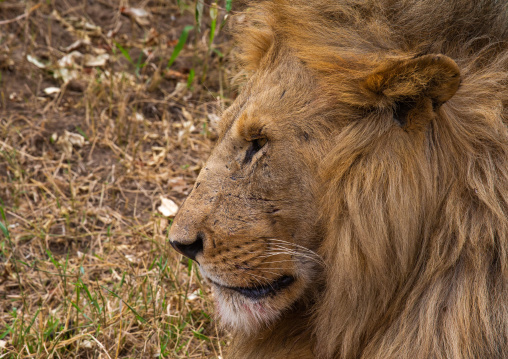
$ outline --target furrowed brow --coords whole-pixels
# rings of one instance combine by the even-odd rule
[[[238,135],[249,141],[255,139],[265,136],[265,125],[260,119],[256,117],[252,117],[244,113],[238,120],[236,128]]]

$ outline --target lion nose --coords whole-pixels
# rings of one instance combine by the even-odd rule
[[[175,250],[194,261],[196,260],[196,256],[203,251],[203,242],[204,236],[202,233],[198,233],[195,240],[189,244],[176,241],[171,241],[171,244]]]

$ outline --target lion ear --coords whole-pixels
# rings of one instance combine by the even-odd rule
[[[461,82],[460,71],[456,63],[449,57],[442,55],[426,55],[407,60],[402,60],[382,66],[367,77],[363,84],[364,89],[368,91],[370,95],[374,97],[378,105],[392,106],[394,110],[394,117],[402,125],[407,124],[407,116],[412,109],[423,105],[425,99],[432,104],[432,110],[435,111],[455,94]]]

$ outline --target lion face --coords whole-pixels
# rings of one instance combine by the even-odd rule
[[[224,113],[220,126],[220,137],[217,145],[201,172],[191,193],[180,210],[171,228],[170,237],[174,248],[198,262],[202,274],[212,285],[217,311],[223,324],[249,332],[272,322],[285,310],[301,298],[313,284],[320,260],[314,251],[321,237],[316,199],[318,184],[315,156],[319,156],[313,134],[316,130],[312,123],[320,115],[313,106],[308,106],[312,100],[313,78],[296,61],[286,62],[273,71],[254,76],[234,104]],[[310,95],[302,98],[303,90]],[[294,70],[301,74],[295,79]]]
[[[216,147],[198,177],[192,192],[181,208],[173,223],[170,233],[171,243],[175,249],[198,263],[202,274],[212,285],[217,311],[222,323],[231,328],[249,333],[269,325],[291,308],[311,301],[322,283],[323,259],[334,262],[321,246],[332,211],[324,208],[340,208],[333,177],[340,178],[337,172],[347,173],[350,169],[359,167],[351,162],[359,151],[351,141],[362,144],[375,143],[376,132],[368,128],[382,123],[376,111],[367,112],[356,105],[338,109],[330,104],[331,98],[322,91],[322,86],[305,64],[288,54],[280,62],[254,73],[235,102],[224,114],[220,124],[220,136]],[[423,67],[419,83],[432,82],[432,87],[426,87],[445,99],[449,88],[457,89],[456,66],[446,58],[437,56],[424,56],[414,60],[404,60],[394,65],[382,67],[357,84],[359,96],[376,98],[380,92],[398,95],[396,91],[399,87],[407,88],[405,72]],[[437,96],[424,96],[403,114],[388,111],[381,117],[388,137],[403,131],[417,140],[422,127],[435,116],[432,104],[443,100]],[[332,214],[338,221],[352,209],[345,208],[343,213]],[[387,153],[382,151],[373,155],[379,158]],[[354,128],[357,134],[348,133]],[[364,137],[367,131],[372,138]]]
[[[238,16],[239,65],[249,79],[237,100],[222,119],[218,144],[198,178],[193,191],[175,219],[169,235],[174,248],[198,262],[203,275],[211,281],[221,322],[233,327],[232,358],[474,358],[507,357],[508,315],[506,309],[508,266],[506,261],[508,194],[507,70],[508,56],[505,4],[493,1],[473,8],[467,1],[383,1],[345,2],[283,0],[252,2],[252,9]]]

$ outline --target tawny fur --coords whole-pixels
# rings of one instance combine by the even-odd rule
[[[234,21],[239,69],[245,82],[243,93],[221,124],[223,140],[209,163],[232,163],[240,148],[225,145],[232,129],[241,125],[244,132],[261,121],[285,133],[287,168],[277,169],[270,183],[256,189],[264,193],[294,170],[287,166],[296,166],[303,191],[287,193],[309,202],[306,209],[289,208],[296,222],[286,221],[288,229],[302,219],[315,233],[303,233],[310,240],[298,243],[318,252],[325,264],[312,267],[313,285],[303,280],[302,290],[281,313],[278,319],[248,335],[233,328],[234,339],[229,358],[280,358],[367,359],[406,358],[417,359],[508,358],[508,7],[504,1],[436,0],[361,0],[339,1],[307,0],[256,1]],[[197,213],[175,220],[186,232]],[[200,207],[196,198],[213,200],[204,191],[187,201]],[[258,221],[251,210],[242,221]],[[252,115],[244,114],[248,101],[252,101]],[[286,84],[294,90],[276,92]],[[309,141],[295,141],[300,133]],[[218,185],[210,185],[216,197]],[[238,206],[240,212],[248,207],[244,203]],[[306,210],[313,211],[312,217],[306,217]],[[204,180],[221,182],[202,175]],[[282,194],[286,187],[275,190]]]

